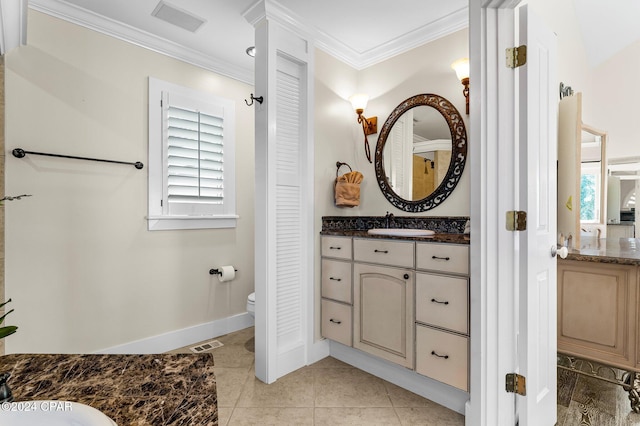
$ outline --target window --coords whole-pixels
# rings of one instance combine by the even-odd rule
[[[219,228],[235,227],[237,218],[235,210],[235,160],[234,149],[235,109],[233,101],[151,78],[149,78],[149,203],[148,230]]]
[[[600,223],[600,199],[601,195],[600,186],[601,182],[600,167],[600,162],[594,163],[582,163],[581,168],[580,195],[580,221],[586,223]]]

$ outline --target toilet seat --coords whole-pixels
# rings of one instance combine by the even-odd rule
[[[248,295],[247,299],[246,308],[248,313],[253,317],[254,317],[255,313],[255,292],[254,292],[249,295]]]

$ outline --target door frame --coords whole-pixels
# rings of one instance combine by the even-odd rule
[[[516,209],[516,181],[517,183],[516,157],[515,76],[513,71],[505,67],[504,49],[515,45],[515,10],[521,0],[469,0],[470,95],[470,140],[478,142],[470,144],[471,194],[471,237],[470,245],[471,259],[470,322],[472,326],[470,350],[470,399],[466,407],[466,426],[515,425],[515,395],[505,391],[505,373],[516,371],[517,363],[516,340],[517,308],[517,293],[515,287],[517,280],[516,235],[505,228],[505,211]]]

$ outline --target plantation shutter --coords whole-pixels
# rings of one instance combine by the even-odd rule
[[[224,146],[225,132],[224,109],[212,107],[204,110],[178,96],[167,96],[168,104],[166,111],[166,166],[165,170],[166,210],[169,215],[203,215],[220,213],[225,200]]]
[[[234,228],[238,218],[236,211],[235,162],[235,101],[208,93],[184,87],[149,77],[149,153],[148,230]]]

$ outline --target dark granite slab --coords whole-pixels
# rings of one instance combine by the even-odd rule
[[[0,357],[0,372],[12,373],[9,382],[15,401],[40,400],[63,400],[83,403],[99,410],[111,418],[120,426],[146,426],[175,425],[212,426],[218,424],[216,381],[213,369],[214,362],[212,354],[107,355],[21,354],[13,354]]]
[[[368,231],[360,230],[346,230],[342,231],[321,231],[320,235],[369,238],[382,239],[407,240],[418,241],[444,243],[461,244],[470,244],[470,236],[467,234],[449,234],[443,233],[430,236],[413,237],[401,236],[377,235],[371,235],[366,232]]]
[[[322,235],[390,239],[403,240],[426,241],[442,243],[469,244],[470,240],[469,234],[464,234],[465,226],[469,218],[465,217],[417,217],[393,216],[389,221],[383,216],[322,216]],[[377,228],[388,228],[400,229],[425,229],[434,231],[436,235],[425,237],[415,237],[380,235],[369,235],[366,230]]]
[[[394,216],[389,222],[388,227],[393,228],[418,229],[427,229],[435,231],[436,233],[455,234],[463,234],[468,217],[436,217]],[[322,231],[346,231],[357,230],[364,231],[375,228],[383,228],[387,227],[387,221],[385,216],[322,216]]]
[[[583,237],[581,240],[581,248],[570,249],[566,259],[573,260],[615,264],[640,265],[640,239],[632,238],[606,239],[588,238]]]

